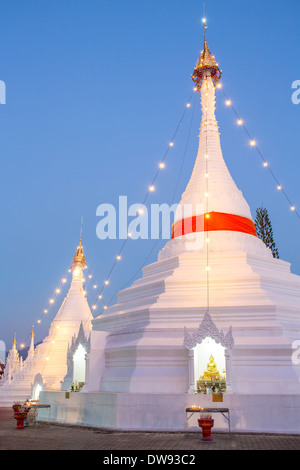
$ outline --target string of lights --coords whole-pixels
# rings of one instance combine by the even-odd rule
[[[294,212],[299,219],[300,215],[290,198],[287,194],[279,180],[271,168],[269,163],[264,156],[257,144],[256,140],[252,137],[243,120],[235,108],[231,100],[224,91],[221,83],[217,83],[216,88],[221,90],[225,100],[225,105],[231,108],[236,118],[237,125],[243,128],[249,140],[249,145],[256,149],[263,163],[263,165],[269,172],[276,184],[277,190],[281,192],[289,203],[290,210]],[[155,183],[159,175],[161,170],[165,168],[165,162],[170,150],[174,145],[174,141],[188,109],[191,107],[191,100],[195,91],[199,91],[194,87],[193,91],[187,103],[170,142],[158,167],[143,201],[144,206],[150,194],[155,191]],[[99,301],[101,300],[105,311],[108,307],[103,298],[103,292],[110,282],[110,278],[117,264],[122,258],[122,253],[130,237],[130,232],[127,237],[124,241],[114,260],[102,287],[99,289],[96,283],[93,284],[93,289],[97,291],[97,298],[93,304],[91,309],[96,310]],[[43,310],[43,314],[37,319],[36,323],[41,324],[44,316],[50,312],[54,305],[58,296],[67,282],[67,275],[72,271],[69,268],[67,273],[61,280],[58,288],[55,289],[53,296],[49,299],[47,307]],[[208,212],[208,156],[206,151],[206,199],[207,203],[206,212]],[[210,268],[208,260],[208,243],[209,241],[208,234],[206,234],[207,252],[207,263],[206,267],[207,275],[207,285],[209,281],[209,272]],[[137,273],[145,264],[157,243],[157,240],[142,264],[131,279],[135,277]],[[23,349],[30,336],[30,332],[26,339],[20,344],[20,348]],[[89,272],[86,277],[91,280],[94,276]],[[207,301],[209,309],[209,293],[207,293]],[[117,295],[115,293],[108,303]],[[130,282],[129,280],[126,285]]]
[[[150,194],[155,191],[155,183],[161,171],[167,167],[165,163],[169,152],[172,147],[174,147],[174,142],[187,111],[191,106],[191,101],[196,88],[194,88],[192,93],[190,96],[171,139],[162,159],[159,164],[142,204],[144,206]],[[111,275],[117,264],[122,258],[122,253],[131,235],[129,232],[117,254],[105,280],[103,286],[99,289],[96,283],[93,284],[93,289],[97,291],[97,299],[92,305],[92,310],[96,310],[98,302],[101,300],[105,311],[108,307],[103,298],[103,291],[109,284]],[[62,292],[62,289],[67,282],[67,274],[73,271],[69,268],[66,275],[61,280],[59,287],[56,288],[52,296],[49,300],[47,307],[43,310],[43,314],[37,319],[36,324],[41,324],[45,315],[50,313],[51,310],[56,301],[57,296]],[[20,345],[20,348],[23,349],[30,338],[31,332],[30,332]],[[88,271],[86,275],[88,280],[91,280],[93,277],[92,273]],[[87,287],[86,285],[84,293],[86,294]],[[142,208],[138,213],[142,214]],[[153,251],[153,247],[151,251]]]
[[[69,268],[61,280],[58,286],[54,291],[53,294],[49,300],[47,305],[45,309],[43,309],[43,313],[37,318],[36,323],[38,325],[42,323],[43,319],[46,315],[50,314],[52,309],[55,304],[56,300],[59,295],[63,291],[63,287],[67,284],[68,280],[68,274],[72,271]],[[23,349],[26,345],[30,337],[31,333],[30,331],[27,336],[20,344],[20,349]],[[33,325],[34,329],[35,325]]]
[[[149,186],[143,201],[142,206],[144,206],[150,194],[154,192],[156,188],[155,183],[161,171],[161,170],[165,169],[166,165],[165,163],[170,149],[174,147],[174,142],[180,127],[181,127],[182,123],[187,111],[191,106],[192,97],[196,89],[194,88],[192,93],[190,96],[179,121],[163,157],[159,164],[155,174],[150,185]],[[92,310],[96,310],[99,300],[102,300],[103,304],[103,308],[105,311],[108,307],[103,300],[103,292],[110,282],[110,278],[117,264],[122,258],[122,253],[128,241],[131,237],[131,233],[128,233],[126,238],[117,254],[101,288],[98,291],[98,297],[92,306]],[[137,212],[141,215],[143,212],[142,208]]]
[[[205,211],[207,216],[209,212],[209,165],[208,142],[208,133],[206,129],[205,138],[205,177],[206,187],[205,200],[206,204]],[[206,244],[206,276],[207,298],[207,311],[209,311],[210,304],[209,299],[210,301],[209,294],[209,273],[210,269],[209,262],[209,239],[208,224],[207,224],[205,236]],[[205,111],[205,125],[207,130],[208,122],[207,104],[206,102]],[[206,94],[207,96],[208,86],[208,81],[206,76],[204,84],[205,84]]]
[[[287,194],[278,178],[276,176],[269,163],[265,158],[262,152],[258,146],[256,140],[253,138],[245,125],[244,121],[238,113],[233,104],[231,99],[227,96],[223,89],[222,85],[220,83],[216,86],[221,89],[225,99],[225,105],[231,108],[236,118],[237,125],[241,127],[245,132],[249,140],[249,145],[254,148],[255,148],[261,159],[263,163],[263,167],[267,169],[275,182],[277,190],[280,191],[288,202],[291,211],[295,213],[300,220],[300,215],[290,198]]]
[[[104,308],[107,309],[107,305],[110,305],[113,300],[116,296],[119,291],[124,289],[135,279],[137,275],[142,269],[145,266],[157,245],[160,239],[162,232],[162,228],[161,226],[159,238],[156,240],[146,256],[144,260],[135,272],[131,277],[121,288],[117,289],[114,293],[110,298]],[[190,139],[192,126],[194,118],[195,110],[195,105],[192,109],[191,119],[188,131],[188,133],[182,160],[177,179],[171,200],[171,205],[174,203],[180,179],[181,179],[183,169],[186,158],[188,148]],[[192,101],[191,104],[192,106]]]

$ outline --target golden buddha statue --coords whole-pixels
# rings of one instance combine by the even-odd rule
[[[209,363],[207,365],[207,369],[204,373],[202,377],[200,377],[200,380],[219,380],[221,379],[220,374],[214,361],[214,358],[212,354],[211,354],[209,359]]]

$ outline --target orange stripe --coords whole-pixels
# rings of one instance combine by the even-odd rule
[[[190,218],[183,219],[173,224],[172,239],[182,235],[184,235],[196,232],[217,231],[223,230],[224,231],[233,231],[251,234],[257,237],[254,222],[247,218],[231,214],[216,212],[210,212],[203,215],[188,217]]]

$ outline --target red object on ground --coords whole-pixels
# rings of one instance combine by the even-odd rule
[[[212,419],[207,418],[205,419],[198,419],[198,424],[202,429],[202,441],[211,441],[213,440],[211,436],[211,429],[214,425],[214,420]]]
[[[14,411],[14,417],[17,421],[17,425],[16,429],[24,429],[24,421],[27,417],[27,412],[23,411],[22,410],[22,405],[20,404],[16,404],[12,406],[12,407]]]
[[[16,429],[24,429],[24,420],[26,419],[27,415],[27,413],[25,412],[16,412],[15,411],[14,416],[17,421],[17,425]]]

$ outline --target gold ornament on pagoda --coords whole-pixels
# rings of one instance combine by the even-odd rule
[[[80,242],[78,246],[75,254],[73,258],[73,263],[72,261],[73,268],[77,266],[82,266],[80,267],[84,268],[86,264],[85,260],[85,256],[84,254],[82,245],[80,239]]]
[[[196,66],[192,75],[192,79],[195,84],[196,91],[200,91],[202,82],[205,77],[205,71],[209,71],[212,79],[215,86],[219,81],[221,77],[222,73],[217,64],[214,57],[211,53],[207,44],[206,37],[204,39],[204,46],[200,56],[196,64]]]

